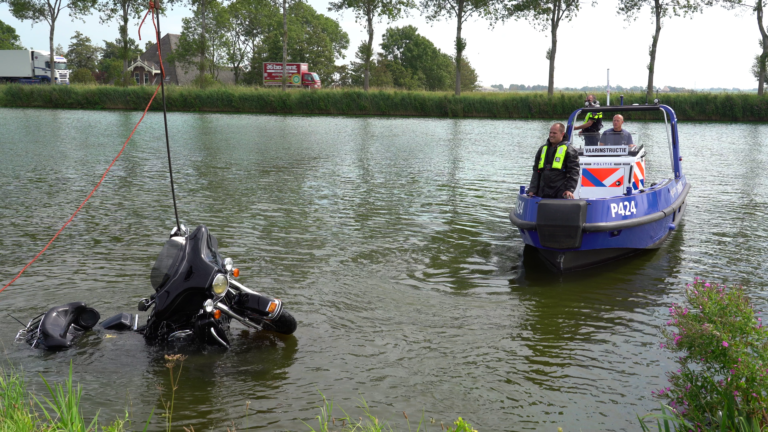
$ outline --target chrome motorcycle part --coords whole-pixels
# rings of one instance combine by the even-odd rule
[[[212,300],[210,299],[209,299],[205,301],[203,306],[204,310],[206,313],[210,313],[212,312],[214,308],[214,304]]]
[[[227,348],[229,348],[229,344],[228,344],[219,337],[213,327],[210,327],[210,332],[214,339],[224,347]]]
[[[233,270],[234,266],[234,262],[233,262],[232,258],[226,258],[224,261],[224,266],[227,272],[229,273]]]
[[[169,335],[168,337],[168,341],[172,341],[171,342],[185,339],[194,337],[194,335],[193,331],[189,330],[180,330]]]
[[[251,321],[244,317],[242,317],[228,308],[225,304],[220,303],[216,306],[220,310],[225,314],[234,319],[247,326],[257,330],[264,330],[261,326]]]

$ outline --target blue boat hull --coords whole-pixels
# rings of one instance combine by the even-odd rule
[[[685,211],[687,194],[690,188],[684,176],[674,180],[666,180],[646,190],[626,196],[598,199],[572,200],[575,207],[578,201],[586,202],[585,216],[579,230],[579,222],[567,224],[574,221],[564,220],[563,227],[553,226],[550,221],[547,225],[542,222],[539,211],[549,200],[519,194],[516,208],[510,214],[510,220],[518,229],[525,244],[537,249],[546,262],[557,271],[564,272],[579,270],[615,260],[643,250],[659,248],[670,234],[681,222]],[[563,232],[578,236],[575,247],[551,247],[553,242],[546,240],[555,232]],[[555,200],[561,204],[572,205],[564,200]],[[563,219],[571,217],[564,214]]]

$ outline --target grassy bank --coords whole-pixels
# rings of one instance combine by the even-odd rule
[[[298,90],[283,92],[279,90],[247,87],[220,87],[208,89],[169,86],[166,90],[167,106],[170,111],[236,112],[249,113],[351,115],[532,119],[563,119],[584,103],[584,93],[559,93],[550,98],[543,93],[467,93],[457,98],[450,93],[397,91],[327,90],[312,91]],[[0,107],[37,107],[46,108],[143,110],[155,88],[148,87],[126,87],[73,85],[67,86],[36,86],[0,85]],[[768,121],[768,97],[759,97],[755,94],[703,94],[671,94],[662,96],[662,103],[669,105],[675,110],[680,120],[755,121]],[[626,94],[624,104],[645,103],[645,94]],[[628,119],[659,119],[658,113],[636,113],[624,116]],[[159,95],[150,109],[161,111],[162,107]],[[619,101],[615,94],[613,102]]]

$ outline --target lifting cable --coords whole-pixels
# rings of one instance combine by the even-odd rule
[[[121,155],[145,116],[159,90],[162,89],[163,110],[165,129],[166,146],[167,150],[172,194],[176,219],[177,227],[180,230],[173,180],[168,132],[166,106],[164,87],[165,72],[162,60],[160,45],[160,13],[157,14],[157,23],[155,23],[155,13],[156,6],[154,2],[150,0],[149,5],[149,9],[145,15],[139,28],[139,39],[141,41],[140,30],[147,16],[151,13],[157,41],[157,46],[159,61],[161,68],[161,82],[156,88],[140,119],[134,127],[129,136],[116,156],[107,168],[96,185],[72,215],[38,254],[9,282],[0,289],[1,292],[11,285],[22,275],[24,271],[34,263],[48,248],[64,229],[74,218],[99,187],[114,164]]]

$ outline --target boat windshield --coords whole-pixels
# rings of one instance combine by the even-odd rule
[[[183,250],[185,240],[181,237],[172,237],[166,242],[157,259],[151,271],[150,278],[151,284],[156,291],[167,282],[173,274]]]

